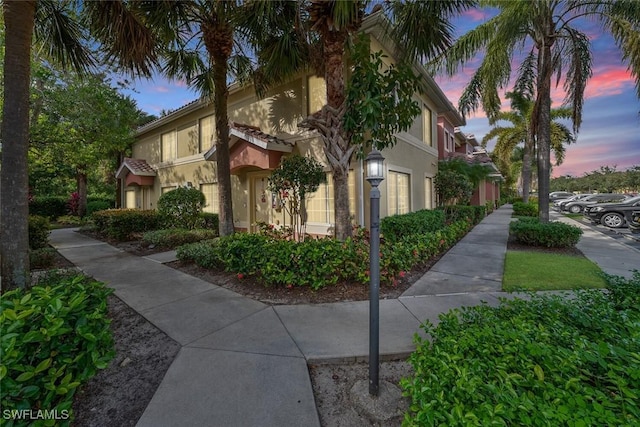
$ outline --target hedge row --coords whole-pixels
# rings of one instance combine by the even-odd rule
[[[533,217],[538,217],[538,208],[537,204],[530,202],[529,203],[519,202],[513,202],[513,211],[514,215],[518,216]]]
[[[29,202],[29,213],[32,215],[37,215],[46,217],[50,219],[55,219],[58,217],[66,215],[70,212],[68,207],[69,197],[61,196],[49,196],[47,197],[36,197]],[[98,210],[107,209],[112,208],[115,204],[113,198],[98,196],[87,196],[87,216]]]
[[[318,289],[344,281],[364,283],[369,283],[369,243],[364,230],[360,229],[356,236],[343,242],[330,238],[308,239],[303,242],[296,242],[292,240],[276,239],[260,234],[238,233],[228,237],[191,244],[179,247],[177,251],[178,260],[193,262],[204,268],[219,268],[238,274],[240,278],[253,275],[267,285],[274,286],[307,286]],[[382,284],[396,285],[398,279],[417,265],[446,250],[458,241],[468,231],[470,224],[465,221],[459,221],[434,232],[408,235],[396,241],[383,240],[380,249],[380,278]]]
[[[131,238],[134,233],[141,233],[158,229],[160,222],[160,217],[156,210],[118,209],[113,209],[94,212],[92,218],[97,232],[111,238],[118,240],[126,240]]]
[[[527,245],[559,248],[566,247],[574,247],[578,242],[582,234],[582,230],[578,227],[560,222],[556,222],[540,223],[537,218],[520,218],[522,219],[510,222],[510,234],[514,236],[517,242]]]
[[[143,238],[143,244],[156,246],[162,248],[174,248],[186,244],[214,238],[218,236],[218,230],[204,229],[195,229],[191,230],[187,229],[165,229],[161,230],[157,230],[144,233]]]

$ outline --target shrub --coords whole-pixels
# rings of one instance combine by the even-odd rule
[[[56,254],[56,250],[50,247],[43,247],[45,248],[35,249],[29,251],[30,267],[32,269],[46,269],[50,267],[54,264]]]
[[[177,259],[184,262],[192,262],[204,268],[225,268],[218,254],[219,239],[214,240],[206,240],[194,243],[184,245],[177,247]]]
[[[51,196],[47,197],[34,197],[29,203],[29,214],[42,216],[53,219],[67,214],[67,200],[65,197],[55,196]]]
[[[165,229],[146,232],[143,236],[143,243],[150,245],[152,244],[159,247],[168,248],[174,248],[178,246],[203,240],[213,239],[218,234],[217,230],[193,229],[195,230],[177,229]]]
[[[74,394],[79,386],[84,383],[100,369],[105,368],[114,355],[112,340],[107,313],[107,296],[112,292],[102,284],[83,276],[65,276],[56,275],[48,277],[29,290],[20,289],[7,292],[0,296],[0,330],[4,331],[0,344],[2,359],[0,366],[1,405],[3,410],[46,409],[60,413],[71,410]]]
[[[86,214],[89,216],[98,211],[105,210],[109,209],[113,207],[113,204],[108,201],[100,200],[95,200],[93,201],[88,201],[87,204],[87,209]]]
[[[29,245],[29,249],[39,249],[48,246],[50,227],[48,218],[42,216],[30,215],[28,221]]]
[[[94,212],[92,216],[97,232],[108,237],[118,240],[125,240],[130,238],[135,233],[143,233],[143,232],[157,229],[159,225],[159,216],[157,211],[153,210],[119,209]]]
[[[80,218],[76,216],[69,215],[65,215],[55,219],[55,222],[60,225],[66,226],[68,225],[75,226],[79,226],[84,225],[86,221],[82,218]]]
[[[439,210],[421,210],[416,212],[400,215],[396,215],[383,218],[380,223],[380,230],[385,239],[392,241],[396,241],[409,235],[416,234],[422,234],[432,232],[442,228],[444,226],[445,216],[443,212]]]
[[[200,223],[202,210],[205,205],[206,201],[204,194],[200,190],[193,188],[179,187],[174,190],[168,192],[162,195],[158,201],[158,211],[161,216],[165,226],[168,228],[181,228],[192,229],[198,227]]]
[[[496,309],[485,305],[454,310],[440,316],[441,323],[435,328],[427,321],[424,328],[429,340],[416,336],[417,349],[409,359],[416,373],[414,377],[402,380],[401,384],[412,403],[403,425],[411,426],[424,425],[470,426],[499,425],[638,425],[640,421],[640,371],[638,327],[640,320],[640,274],[636,273],[632,280],[610,279],[610,293],[593,290],[577,291],[572,299],[559,296],[532,296],[530,301],[519,300],[505,301]]]
[[[583,231],[578,227],[560,222],[555,222],[541,223],[535,219],[522,221],[523,220],[511,221],[510,228],[510,232],[515,238],[520,243],[533,246],[554,247],[560,248],[563,247],[572,247],[577,244]]]
[[[519,216],[529,216],[534,217],[538,216],[538,210],[537,205],[531,203],[515,202],[513,204],[513,209],[514,215]]]
[[[451,223],[459,221],[466,221],[474,225],[479,223],[486,215],[486,206],[480,206],[452,205],[454,206],[447,206],[437,208],[445,213],[445,223]]]
[[[219,229],[219,218],[218,214],[205,212],[201,212],[201,226],[206,229],[214,230],[217,232]]]

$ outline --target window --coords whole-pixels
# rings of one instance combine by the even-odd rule
[[[218,198],[218,191],[217,184],[213,183],[208,184],[200,184],[200,191],[204,194],[206,203],[203,211],[211,213],[218,213],[219,209]]]
[[[433,207],[433,185],[432,178],[428,177],[426,178],[425,179],[425,209],[432,209]]]
[[[402,214],[410,212],[410,175],[408,174],[394,171],[389,171],[389,176],[387,185],[388,197],[388,215]]]
[[[450,147],[452,147],[452,137],[450,133],[446,130],[444,132],[444,148],[445,152],[451,152],[454,150]]]
[[[176,146],[177,138],[176,131],[171,131],[161,135],[161,161],[164,162],[172,160],[176,158]]]
[[[327,172],[326,176],[327,180],[326,184],[321,184],[316,192],[306,196],[307,222],[320,223],[333,223],[335,218],[334,201],[334,192],[332,174]],[[350,171],[348,180],[349,190],[349,195],[350,213],[355,216],[355,175],[353,171]]]
[[[177,158],[182,158],[198,154],[199,150],[198,123],[191,123],[191,124],[179,127],[177,131]]]
[[[326,84],[324,78],[314,76],[310,76],[307,81],[308,109],[308,113],[312,114],[320,110],[326,103]]]
[[[433,147],[432,128],[432,113],[430,109],[425,105],[423,105],[423,115],[422,113],[423,121],[423,141],[428,145]]]
[[[125,207],[128,209],[135,209],[136,207],[136,194],[135,190],[127,190],[125,193]]]
[[[209,150],[213,146],[215,134],[215,125],[214,116],[210,115],[199,120],[199,148],[201,153]]]

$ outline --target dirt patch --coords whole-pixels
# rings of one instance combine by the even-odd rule
[[[180,349],[180,345],[154,326],[115,296],[111,295],[108,300],[109,314],[116,351],[116,355],[107,368],[102,370],[77,392],[74,400],[73,411],[75,415],[74,425],[79,426],[113,427],[134,426],[144,411],[169,367]]]

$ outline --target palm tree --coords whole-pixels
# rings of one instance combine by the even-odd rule
[[[29,141],[29,92],[32,44],[37,46],[39,52],[62,67],[70,67],[81,73],[87,72],[96,62],[90,51],[83,43],[83,27],[75,17],[80,15],[66,3],[53,0],[35,1],[3,1],[3,12],[5,31],[4,88],[2,127],[2,166],[0,184],[0,249],[2,285],[3,290],[19,287],[27,287],[30,282],[28,246],[28,182],[27,161]],[[145,20],[135,16],[124,2],[85,2],[81,5],[87,13],[88,25],[95,37],[103,43],[101,52],[105,59],[124,69],[148,74],[155,59],[157,34],[143,24]]]
[[[336,238],[343,240],[351,234],[349,211],[348,178],[350,161],[356,149],[344,127],[344,117],[347,110],[346,99],[346,71],[345,54],[353,44],[353,38],[359,29],[366,10],[375,3],[374,11],[380,11],[389,19],[388,32],[402,49],[399,53],[408,61],[432,57],[441,52],[451,44],[452,28],[448,22],[450,16],[471,6],[474,2],[470,0],[424,1],[407,2],[396,0],[381,2],[368,1],[310,0],[284,1],[257,0],[249,4],[254,10],[250,15],[262,18],[254,20],[255,34],[266,34],[255,41],[259,47],[259,62],[262,67],[264,80],[268,82],[281,81],[291,75],[304,69],[311,69],[325,78],[327,104],[319,111],[302,121],[299,126],[317,131],[323,142],[324,151],[331,169],[334,187],[335,223]]]
[[[508,164],[516,146],[523,143],[522,160],[522,175],[523,197],[524,203],[528,202],[529,192],[530,194],[532,156],[535,152],[536,138],[530,127],[534,103],[531,99],[517,92],[508,92],[505,96],[511,100],[511,111],[504,112],[500,111],[490,120],[491,124],[502,121],[511,122],[513,126],[506,127],[502,126],[496,126],[487,133],[482,141],[482,145],[486,148],[487,143],[497,137],[497,141],[492,154],[500,158],[501,163]],[[563,124],[555,120],[560,119],[569,119],[571,115],[571,108],[564,108],[551,109],[551,145],[555,155],[556,165],[562,164],[565,153],[565,146],[575,142],[575,138],[572,132]]]
[[[599,22],[603,28],[612,34],[636,81],[636,86],[640,96],[640,2],[629,0],[604,0],[582,1],[548,0],[481,0],[480,5],[499,9],[499,14],[462,36],[447,53],[434,62],[435,69],[444,69],[450,75],[455,74],[459,66],[470,60],[479,52],[483,52],[482,63],[475,73],[460,100],[460,109],[465,114],[476,109],[481,105],[491,119],[495,117],[500,107],[498,90],[508,85],[512,73],[511,62],[522,52],[526,53],[521,63],[516,82],[516,88],[534,87],[536,96],[531,117],[531,129],[537,140],[537,156],[539,204],[539,213],[541,221],[549,221],[549,191],[551,136],[551,96],[552,76],[558,83],[562,80],[567,103],[571,105],[574,134],[578,132],[581,122],[585,87],[591,75],[592,58],[589,37],[573,25],[583,20]]]
[[[173,21],[165,22],[165,16],[155,8],[155,2],[148,2],[147,13],[151,20],[170,30],[175,34],[164,56],[163,70],[168,77],[186,80],[201,96],[212,100],[216,125],[216,169],[219,199],[219,232],[222,237],[234,233],[230,164],[228,104],[229,87],[228,83],[231,79],[243,83],[252,77],[252,63],[251,58],[255,53],[247,38],[247,33],[242,26],[244,16],[250,21],[259,18],[247,14],[245,3],[226,0],[207,1],[201,0],[179,2],[182,9]]]

